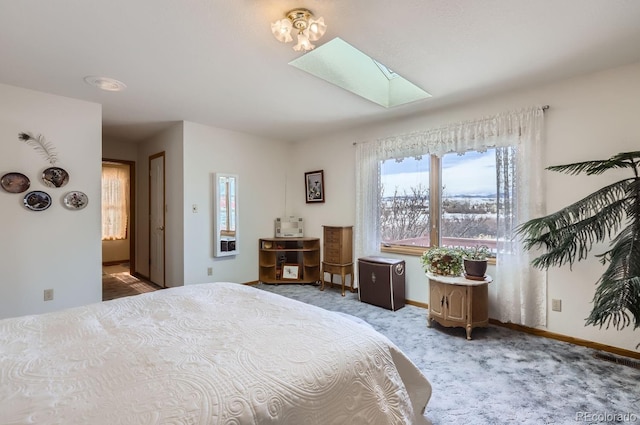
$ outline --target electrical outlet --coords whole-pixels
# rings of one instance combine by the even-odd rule
[[[192,212],[194,213],[198,213],[198,206],[197,204],[193,204],[192,207]]]
[[[54,290],[52,289],[45,289],[44,292],[44,301],[50,301],[54,299]]]
[[[207,275],[210,276],[212,275],[212,267],[208,267],[207,270]]]
[[[561,312],[562,308],[561,300],[557,299],[552,299],[552,311]]]

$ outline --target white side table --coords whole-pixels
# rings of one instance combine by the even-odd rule
[[[492,282],[492,277],[486,274],[483,280],[473,280],[460,276],[452,277],[426,273],[429,280],[429,290],[430,298],[427,325],[431,327],[431,322],[435,321],[446,327],[465,327],[467,338],[470,341],[472,329],[478,327],[486,327],[488,323],[488,284]]]

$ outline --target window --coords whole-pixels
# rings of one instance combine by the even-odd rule
[[[430,205],[429,201],[430,189],[429,185],[430,175],[430,157],[426,156],[419,159],[409,158],[399,161],[392,159],[381,162],[380,228],[382,244],[389,245],[418,246],[430,246]]]
[[[102,240],[120,240],[127,239],[128,217],[129,170],[127,165],[112,164],[104,163],[102,169]]]
[[[446,226],[440,226],[440,221],[451,217],[444,207],[447,191],[453,191],[456,178],[475,183],[481,177],[475,161],[466,162],[473,157],[473,153],[495,148],[495,184],[497,196],[496,261],[500,263],[495,269],[494,284],[496,288],[497,320],[533,327],[546,325],[546,273],[529,266],[535,254],[524,250],[516,234],[518,224],[544,214],[545,205],[543,193],[544,107],[531,107],[429,129],[385,137],[374,141],[356,144],[356,197],[355,256],[371,255],[381,250],[382,235],[381,216],[381,188],[390,184],[391,173],[386,170],[388,159],[429,158],[429,202],[421,205],[424,211],[429,211],[428,243],[444,241],[455,236],[456,232],[446,230]],[[460,167],[447,167],[449,152],[469,152],[459,159],[467,163]],[[396,253],[421,254],[425,247],[402,248],[394,246]],[[442,187],[446,195],[441,203]],[[414,236],[425,238],[425,233]],[[443,210],[442,216],[434,213]],[[400,195],[405,192],[398,187]],[[488,242],[488,237],[481,242]]]
[[[497,235],[497,207],[496,158],[495,149],[489,149],[485,152],[468,152],[462,155],[456,153],[446,154],[440,158],[427,155],[417,158],[406,158],[401,161],[392,159],[381,162],[380,230],[382,243],[386,246],[418,247],[422,248],[435,245],[468,247],[485,244],[495,251]]]

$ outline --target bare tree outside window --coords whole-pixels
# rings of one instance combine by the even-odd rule
[[[382,203],[381,208],[381,220],[382,238],[383,242],[392,242],[398,244],[403,244],[403,241],[408,244],[417,239],[425,239],[428,245],[429,235],[429,189],[419,184],[417,187],[411,187],[407,190],[400,192],[399,188],[395,188],[393,196],[384,198],[381,194]],[[381,193],[384,193],[384,187],[381,187]]]
[[[447,246],[468,247],[486,245],[495,250],[497,233],[497,204],[495,182],[495,152],[491,150],[483,153],[474,152],[467,155],[445,155],[441,161],[442,179],[443,185],[440,189],[440,205],[430,206],[429,169],[422,161],[429,161],[429,157],[410,160],[405,173],[401,164],[394,160],[383,163],[382,172],[382,184],[380,190],[380,218],[382,242],[391,245],[427,247],[430,245],[430,213],[440,212],[440,245]]]

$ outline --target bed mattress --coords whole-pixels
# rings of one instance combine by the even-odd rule
[[[390,341],[367,325],[332,312],[251,287],[229,282],[217,282],[169,289],[46,314],[0,320],[0,423],[5,424],[243,424],[329,424],[428,424],[423,413],[431,394],[430,383],[408,358]]]

